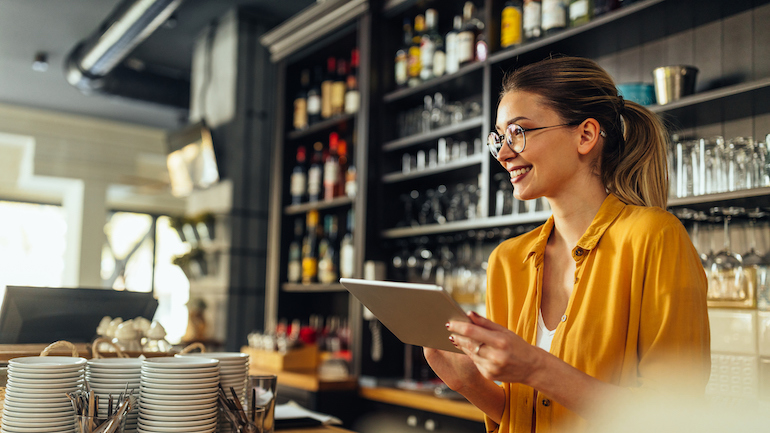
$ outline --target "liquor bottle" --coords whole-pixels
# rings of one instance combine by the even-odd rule
[[[347,86],[346,82],[348,73],[347,62],[343,59],[337,59],[337,71],[336,76],[332,85],[331,104],[332,116],[340,115],[344,112],[345,96]]]
[[[339,137],[337,132],[332,132],[329,136],[329,154],[324,158],[323,174],[324,200],[330,200],[334,198],[338,189],[339,175],[338,144]]]
[[[354,257],[355,259],[353,241],[354,219],[354,211],[351,207],[347,214],[347,230],[341,242],[340,249],[340,266],[339,264],[340,277],[345,278],[352,278],[354,275]]]
[[[447,33],[445,38],[446,44],[446,73],[451,74],[457,71],[459,67],[457,44],[457,37],[462,28],[462,16],[455,16],[453,20],[453,27],[451,31]]]
[[[502,13],[501,32],[501,47],[505,48],[518,45],[523,42],[522,34],[523,6],[521,0],[510,0],[505,3]]]
[[[307,103],[308,123],[313,124],[319,122],[321,118],[322,97],[321,93],[322,71],[320,66],[316,66],[314,72],[314,78],[311,86],[308,91],[307,98]]]
[[[404,42],[402,47],[397,50],[395,57],[395,73],[394,75],[397,88],[402,88],[406,86],[408,81],[408,53],[412,40],[412,34],[411,25],[408,18],[405,18],[403,26],[404,36]]]
[[[322,82],[321,83],[321,119],[329,119],[332,115],[332,87],[336,77],[336,59],[330,56],[327,60],[327,70]]]
[[[475,17],[475,7],[473,2],[467,1],[463,7],[463,28],[458,34],[457,39],[458,61],[460,66],[470,63],[477,60],[477,50],[478,42],[483,39],[484,23]]]
[[[357,48],[354,48],[351,53],[351,59],[349,71],[346,80],[346,91],[344,99],[344,112],[347,114],[353,114],[359,111],[360,105],[360,94],[358,86],[357,75],[359,64],[359,52]]]
[[[524,0],[523,9],[523,25],[524,37],[528,40],[539,38],[542,34],[541,24],[542,8],[541,0]]]
[[[338,164],[336,188],[334,193],[335,197],[340,197],[346,195],[345,189],[346,185],[346,177],[348,168],[347,149],[347,142],[343,139],[339,139],[338,144]]]
[[[308,188],[307,186],[308,201],[315,202],[321,198],[321,194],[323,174],[323,144],[320,142],[316,142],[313,147],[314,151],[311,161],[311,164],[308,170]]]
[[[296,130],[301,130],[308,127],[307,93],[308,93],[310,82],[310,73],[308,69],[302,70],[300,78],[301,84],[300,90],[295,98],[294,102],[293,125]]]
[[[326,284],[334,283],[338,281],[338,251],[337,247],[338,239],[338,224],[336,215],[326,215],[324,219],[324,237],[319,245],[319,257],[318,272],[319,282]]]
[[[412,42],[409,48],[408,55],[408,87],[414,87],[420,83],[421,61],[420,46],[424,29],[424,16],[420,14],[415,17],[414,31],[412,37]]]
[[[443,39],[439,34],[436,41],[435,50],[433,57],[433,73],[435,77],[443,76],[446,72],[446,56],[444,43]]]
[[[542,0],[542,20],[541,24],[542,30],[545,35],[549,35],[564,29],[566,28],[568,23],[567,2],[569,0]]]
[[[292,172],[290,179],[290,187],[291,203],[294,205],[302,203],[307,192],[308,182],[308,178],[305,165],[306,159],[306,152],[305,147],[300,145],[297,149],[296,160],[296,164]]]
[[[287,275],[288,282],[293,283],[299,283],[302,279],[302,243],[304,227],[304,223],[300,217],[295,220],[294,237],[289,247],[289,251]]]
[[[588,23],[592,19],[594,10],[594,4],[593,0],[570,0],[569,7],[570,26],[576,26]]]
[[[317,282],[318,272],[318,247],[317,243],[318,221],[319,215],[317,210],[311,210],[307,213],[306,222],[306,231],[302,249],[302,284],[308,284]]]
[[[420,79],[424,81],[428,80],[434,77],[434,67],[433,63],[436,46],[440,36],[437,31],[437,13],[435,9],[427,9],[425,12],[425,30],[421,36],[420,49],[420,58],[421,64]]]
[[[620,0],[594,0],[594,17],[598,16],[616,9],[620,7]]]

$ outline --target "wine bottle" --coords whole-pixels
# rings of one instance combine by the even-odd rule
[[[542,34],[541,22],[542,10],[542,5],[541,0],[524,0],[523,9],[523,25],[524,37],[528,40],[539,38]]]
[[[297,149],[296,159],[296,163],[290,178],[290,187],[291,203],[294,205],[302,203],[305,198],[308,184],[307,171],[305,166],[306,158],[306,151],[304,146],[300,145]]]
[[[324,200],[330,200],[334,198],[338,189],[337,187],[339,179],[338,141],[339,137],[337,132],[332,132],[329,136],[329,151],[324,160],[323,173]]]
[[[336,184],[335,197],[346,196],[346,179],[348,167],[347,148],[347,142],[343,139],[339,139],[338,144],[338,167],[337,172],[338,178]]]
[[[576,26],[588,23],[592,19],[594,10],[594,4],[593,0],[571,0],[569,4],[569,10],[570,26]]]
[[[340,273],[340,277],[347,278],[352,278],[354,275],[354,258],[355,258],[353,242],[354,220],[354,211],[351,207],[347,214],[347,229],[340,246],[340,264],[339,269]]]
[[[397,88],[402,88],[406,86],[408,82],[408,53],[412,40],[412,34],[411,25],[408,18],[405,18],[403,26],[404,36],[404,43],[402,47],[397,50],[395,57],[395,70],[394,76]]]
[[[320,200],[321,196],[322,183],[323,179],[323,145],[321,142],[317,142],[313,145],[314,150],[307,176],[308,180],[307,195],[308,193],[308,201],[313,202]]]
[[[446,44],[446,73],[451,74],[457,71],[459,67],[457,41],[457,37],[462,28],[462,16],[455,16],[453,20],[453,27],[451,31],[447,33],[445,38]]]
[[[322,97],[321,93],[322,71],[320,66],[316,66],[314,72],[314,78],[311,86],[308,91],[307,98],[307,103],[308,123],[313,124],[319,122],[321,118]]]
[[[460,66],[476,61],[480,49],[483,49],[483,53],[486,54],[484,38],[484,23],[479,20],[475,15],[475,7],[472,1],[467,1],[463,7],[463,29],[459,32],[457,37],[458,61]],[[480,43],[484,44],[480,47]]]
[[[347,114],[353,114],[359,111],[360,105],[360,93],[358,87],[357,73],[359,65],[359,52],[357,48],[354,48],[351,53],[351,58],[349,71],[346,80],[346,91],[344,101],[344,112]]]
[[[332,115],[332,87],[336,77],[336,59],[330,56],[327,60],[327,70],[322,82],[321,83],[321,119],[329,119]]]
[[[319,282],[326,284],[334,283],[338,281],[338,272],[337,233],[338,235],[337,218],[335,215],[326,215],[324,219],[324,237],[321,242],[324,246],[319,246],[319,257],[318,272]]]
[[[287,275],[287,280],[291,283],[299,283],[302,278],[302,243],[304,227],[304,223],[301,218],[295,218],[294,237],[289,247],[289,251]]]
[[[302,280],[303,284],[308,284],[317,282],[318,272],[318,247],[317,243],[318,221],[319,216],[317,210],[311,210],[307,213],[306,222],[306,234],[303,242],[302,255]]]
[[[295,99],[294,102],[293,125],[295,130],[301,130],[308,127],[307,93],[308,93],[310,81],[310,74],[309,70],[305,69],[301,73],[300,82],[301,80],[301,86]]]
[[[564,29],[566,28],[568,23],[567,2],[569,0],[542,0],[542,20],[541,27],[545,35],[549,35]]]
[[[505,3],[502,13],[501,32],[501,48],[507,48],[521,44],[523,40],[522,35],[522,25],[523,5],[521,0],[510,0]]]
[[[414,87],[420,83],[421,61],[420,46],[424,29],[424,16],[421,14],[415,17],[414,31],[412,37],[412,42],[409,48],[408,55],[408,87]]]
[[[437,13],[435,9],[427,9],[425,12],[425,30],[421,36],[420,49],[420,58],[421,64],[420,79],[424,81],[434,77],[434,67],[433,62],[437,41],[440,37],[436,29],[437,23]]]
[[[337,59],[337,73],[332,85],[331,104],[331,115],[334,116],[342,114],[344,112],[345,96],[347,86],[346,82],[348,73],[347,62],[343,59]]]

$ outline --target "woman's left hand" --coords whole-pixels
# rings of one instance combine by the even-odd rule
[[[448,330],[453,333],[455,345],[465,352],[473,361],[482,375],[488,379],[502,382],[527,384],[541,364],[539,360],[546,352],[528,343],[512,331],[471,311],[468,315],[472,323],[451,321],[448,326]]]

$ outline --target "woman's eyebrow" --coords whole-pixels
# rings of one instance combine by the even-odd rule
[[[503,131],[509,125],[513,123],[516,123],[521,120],[530,120],[526,117],[522,116],[518,116],[504,122],[502,125],[497,125],[495,126],[498,131]]]

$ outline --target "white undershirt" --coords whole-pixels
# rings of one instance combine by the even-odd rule
[[[536,336],[536,345],[547,352],[549,352],[556,329],[552,330],[547,329],[543,318],[542,311],[540,309],[538,319],[538,324]]]

